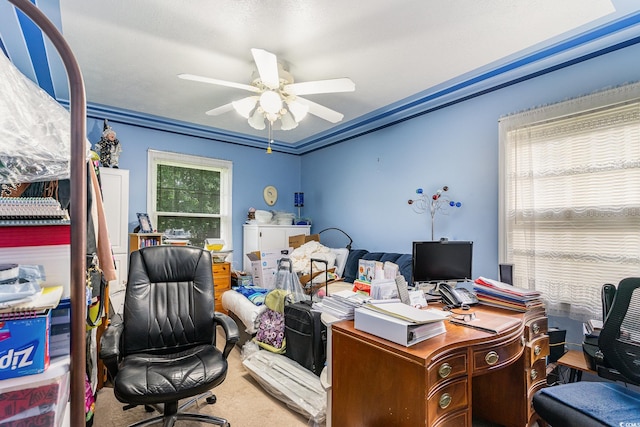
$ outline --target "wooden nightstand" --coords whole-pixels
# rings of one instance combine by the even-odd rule
[[[226,310],[223,309],[221,299],[224,292],[231,289],[231,267],[229,262],[212,263],[212,269],[214,281],[215,305],[215,310],[227,314]]]

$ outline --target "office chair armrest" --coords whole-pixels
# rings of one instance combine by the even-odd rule
[[[239,339],[239,330],[237,325],[235,321],[230,317],[223,313],[219,312],[215,312],[214,320],[216,324],[222,326],[225,334],[226,340],[225,346],[223,352],[225,359],[233,348]]]
[[[120,355],[120,350],[121,338],[124,327],[124,323],[111,323],[103,333],[100,340],[100,349],[99,356],[107,368],[110,378],[114,378],[118,370],[118,364],[121,358]]]

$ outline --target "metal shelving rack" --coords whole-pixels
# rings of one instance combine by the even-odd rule
[[[70,274],[71,312],[71,327],[70,404],[69,423],[73,426],[85,425],[84,400],[84,388],[86,355],[85,328],[86,310],[85,287],[86,256],[87,206],[86,192],[87,182],[87,174],[85,156],[86,120],[86,102],[84,82],[79,66],[68,44],[53,23],[33,4],[28,0],[7,0],[34,22],[49,39],[59,54],[67,73],[70,93],[71,163],[71,204],[70,209],[71,225]]]

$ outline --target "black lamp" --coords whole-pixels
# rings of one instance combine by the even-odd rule
[[[330,228],[326,228],[320,231],[318,234],[321,234],[326,231],[331,230],[336,230],[340,232],[346,236],[349,240],[349,242],[346,246],[346,247],[349,251],[351,250],[351,246],[353,242],[352,238],[345,232],[342,230],[338,228],[332,227],[328,227]]]

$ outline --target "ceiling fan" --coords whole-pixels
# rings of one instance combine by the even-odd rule
[[[252,127],[259,130],[265,129],[267,123],[272,129],[275,121],[280,120],[280,130],[287,130],[295,128],[302,119],[309,113],[333,123],[337,123],[343,119],[343,114],[299,96],[313,94],[346,92],[355,91],[355,84],[348,78],[342,78],[296,83],[291,75],[278,61],[276,55],[265,50],[253,48],[251,51],[257,68],[258,74],[250,84],[245,84],[188,74],[179,74],[178,78],[241,89],[254,93],[249,96],[207,111],[207,115],[216,116],[234,110],[246,118]]]

